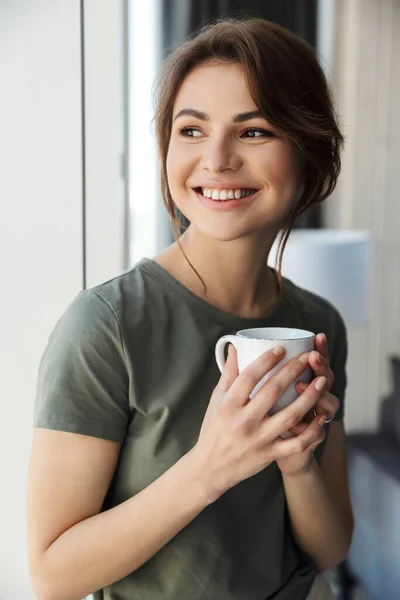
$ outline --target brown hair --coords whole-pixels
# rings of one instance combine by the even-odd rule
[[[296,147],[300,158],[303,177],[303,190],[298,202],[286,219],[277,254],[279,288],[281,289],[282,256],[289,236],[297,217],[313,205],[326,199],[334,190],[340,171],[340,154],[343,143],[343,137],[339,128],[326,78],[316,56],[315,50],[301,38],[277,24],[261,19],[225,19],[205,26],[176,48],[163,65],[157,90],[155,122],[161,165],[161,182],[163,199],[171,220],[174,236],[178,243],[182,225],[176,217],[175,206],[168,186],[166,162],[172,126],[172,118],[175,99],[184,80],[191,70],[203,63],[212,60],[234,62],[243,66],[250,93],[258,108],[272,125],[280,129]]]

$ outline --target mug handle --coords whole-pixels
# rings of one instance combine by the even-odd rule
[[[218,340],[215,347],[215,356],[218,367],[222,374],[226,362],[224,354],[224,350],[227,343],[232,343],[237,350],[236,341],[236,335],[225,335]]]

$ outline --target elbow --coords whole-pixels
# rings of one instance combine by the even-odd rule
[[[57,595],[57,591],[52,588],[46,580],[46,578],[42,578],[38,576],[31,576],[31,582],[33,591],[37,600],[61,600],[60,596]]]
[[[323,573],[336,567],[344,561],[347,555],[347,552],[328,557],[325,561],[317,561],[316,565],[316,569],[318,573]]]
[[[348,555],[351,547],[354,531],[354,517],[352,511],[350,511],[345,520],[345,526],[343,529],[343,537],[342,542],[339,546],[337,556],[335,561],[330,568],[336,566],[344,561]]]
[[[334,566],[343,562],[347,557],[350,550],[353,538],[354,532],[354,517],[351,511],[348,517],[347,522],[347,526],[345,532],[343,546],[341,554],[338,559]]]
[[[57,600],[56,593],[51,590],[47,584],[46,580],[43,580],[36,576],[36,577],[31,576],[31,583],[33,591],[37,600]]]
[[[79,597],[72,596],[65,591],[56,586],[50,577],[39,569],[33,570],[32,568],[30,575],[32,589],[37,600],[81,600]]]
[[[42,553],[30,558],[29,563],[29,570],[32,589],[37,600],[56,600],[57,596],[50,584],[50,579],[44,568],[44,561],[45,555]]]
[[[29,560],[29,571],[31,586],[35,596],[38,600],[48,600],[50,597],[47,588],[45,578],[42,573],[41,562],[36,556],[34,560],[30,555]]]
[[[350,550],[353,534],[353,526],[344,539],[341,545],[339,545],[327,556],[325,560],[317,560],[316,565],[317,571],[321,573],[325,571],[329,570],[337,566],[343,562],[346,558]]]
[[[75,597],[70,596],[45,586],[36,582],[32,582],[32,588],[34,593],[37,600],[81,600],[81,598]]]
[[[32,588],[34,593],[37,600],[80,600],[82,599],[75,596],[67,595],[59,590],[52,588],[45,583],[47,582],[42,582],[32,581]]]

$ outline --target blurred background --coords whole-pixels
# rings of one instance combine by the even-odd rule
[[[289,248],[285,274],[332,300],[345,316],[349,338],[348,385],[345,422],[348,434],[350,486],[357,525],[349,557],[337,572],[328,575],[338,598],[400,599],[400,333],[400,111],[400,0],[45,0],[0,0],[0,194],[1,334],[0,357],[2,420],[0,443],[1,500],[0,509],[0,600],[33,600],[28,574],[25,521],[26,480],[32,436],[33,405],[38,365],[51,329],[78,291],[115,276],[145,256],[151,257],[174,241],[159,191],[157,152],[154,138],[152,88],[162,60],[174,45],[206,20],[227,16],[259,16],[275,21],[300,35],[315,47],[332,88],[346,140],[342,173],[336,191],[323,205],[300,217]]]

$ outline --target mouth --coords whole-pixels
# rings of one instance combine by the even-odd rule
[[[227,189],[217,189],[209,188],[197,187],[193,188],[195,192],[203,196],[204,198],[218,202],[225,202],[231,200],[239,200],[254,195],[260,190],[251,188],[239,188],[235,189],[231,188]]]

